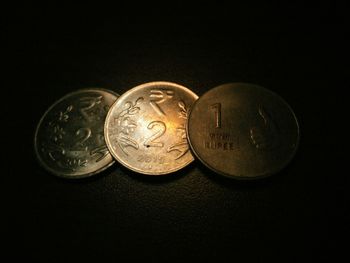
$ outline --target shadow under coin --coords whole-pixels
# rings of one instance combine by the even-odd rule
[[[266,187],[276,182],[276,180],[280,180],[283,175],[281,174],[285,174],[280,172],[280,173],[269,176],[252,179],[241,179],[231,178],[227,176],[222,175],[213,171],[204,165],[202,163],[198,162],[198,168],[202,174],[208,178],[212,181],[223,186],[234,189],[249,189],[257,188]]]
[[[193,162],[181,169],[172,173],[161,175],[149,175],[138,173],[128,169],[128,168],[121,166],[120,165],[120,170],[125,174],[135,180],[140,181],[151,184],[163,184],[178,180],[189,174],[189,173],[193,171],[194,167],[194,162]]]
[[[53,177],[56,181],[61,183],[68,184],[88,184],[94,182],[95,182],[106,176],[111,176],[112,172],[113,174],[113,169],[116,169],[116,163],[113,164],[104,170],[93,175],[85,177],[79,178],[74,178],[62,177],[58,176],[46,171],[41,167],[39,168],[45,175]]]

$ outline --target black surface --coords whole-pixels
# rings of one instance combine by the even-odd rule
[[[12,259],[21,258],[38,262],[58,262],[91,260],[98,262],[152,261],[156,262],[214,260],[219,258],[234,262],[285,262],[316,261],[338,257],[345,247],[342,238],[349,225],[347,220],[349,203],[345,192],[348,180],[332,162],[341,154],[343,137],[341,133],[330,134],[341,117],[335,118],[332,111],[340,102],[334,75],[343,72],[339,65],[345,54],[340,50],[345,44],[344,18],[334,4],[329,3],[312,6],[299,5],[280,6],[275,9],[261,6],[247,7],[244,12],[234,7],[213,6],[206,5],[206,9],[190,10],[183,4],[173,5],[136,11],[132,8],[96,9],[92,12],[47,7],[42,9],[30,7],[14,8],[14,12],[5,14],[5,52],[6,80],[2,99],[4,107],[3,114],[7,148],[2,196],[2,231],[6,246],[2,246]],[[53,102],[68,92],[84,87],[99,86],[121,93],[141,83],[158,80],[172,81],[190,88],[199,95],[217,85],[235,81],[255,83],[270,89],[283,97],[293,108],[299,120],[301,129],[301,144],[296,156],[290,165],[280,173],[267,179],[246,183],[225,179],[207,170],[198,161],[176,174],[159,178],[152,178],[132,173],[116,164],[101,175],[87,180],[71,181],[59,179],[42,170],[34,156],[32,143],[35,127],[42,114]]]

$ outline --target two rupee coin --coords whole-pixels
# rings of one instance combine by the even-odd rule
[[[189,110],[198,97],[195,93],[183,86],[174,83],[166,82],[151,82],[136,87],[128,91],[121,96],[111,108],[107,116],[105,124],[105,134],[107,146],[115,159],[128,168],[136,172],[149,175],[160,175],[174,172],[184,167],[194,160],[190,150],[186,134],[186,126]]]
[[[109,151],[105,142],[103,129],[106,116],[110,107],[120,95],[111,91],[93,88],[80,90],[68,94],[53,104],[45,113],[39,122],[35,133],[34,146],[37,157],[41,165],[50,172],[58,176],[68,178],[78,178],[89,177],[102,171],[113,164],[114,160]]]

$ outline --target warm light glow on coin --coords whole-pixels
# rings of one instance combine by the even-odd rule
[[[190,151],[186,135],[186,124],[190,107],[198,97],[190,90],[178,84],[167,82],[151,82],[136,87],[128,91],[121,96],[111,108],[107,116],[105,126],[105,134],[106,142],[111,153],[122,165],[136,172],[149,175],[161,175],[174,172],[184,167],[193,161],[193,157]]]

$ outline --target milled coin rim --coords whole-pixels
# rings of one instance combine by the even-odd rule
[[[45,163],[41,157],[37,144],[37,139],[38,133],[44,119],[49,112],[58,104],[64,100],[68,97],[72,96],[78,93],[87,92],[91,91],[96,92],[103,91],[115,96],[117,101],[120,96],[119,94],[113,91],[108,89],[100,88],[88,87],[90,88],[84,88],[73,91],[68,93],[53,103],[51,105],[44,113],[37,124],[34,136],[34,149],[36,157],[41,167],[42,167],[49,172],[54,175],[62,178],[71,179],[78,179],[90,177],[101,172],[105,170],[114,164],[116,162],[112,157],[112,161],[106,165],[92,172],[86,173],[78,173],[74,175],[67,173],[61,173],[51,168]]]
[[[158,172],[157,174],[150,172],[144,171],[136,168],[129,165],[124,161],[119,158],[115,153],[109,138],[108,134],[108,130],[109,120],[112,114],[113,109],[119,101],[115,101],[110,108],[107,114],[104,127],[104,137],[108,148],[112,156],[121,164],[132,171],[142,174],[146,175],[159,176],[170,174],[180,170],[187,166],[195,160],[193,154],[191,160],[187,162],[182,166],[177,168],[162,172]],[[141,84],[130,89],[121,95],[118,100],[123,97],[129,96],[129,94],[146,87],[157,85],[157,86],[161,85],[174,87],[179,88],[191,94],[195,98],[194,102],[198,100],[198,95],[188,88],[179,84],[173,82],[163,81],[152,81],[154,82],[149,82]],[[187,120],[185,126],[187,128]],[[192,104],[190,108],[194,105]]]
[[[196,100],[190,109],[188,116],[188,119],[186,123],[186,128],[187,138],[192,152],[199,160],[203,164],[208,168],[216,173],[224,176],[231,179],[247,181],[265,178],[278,173],[286,167],[293,159],[299,147],[300,141],[300,128],[298,120],[293,110],[289,104],[280,96],[276,93],[264,87],[260,86],[256,84],[240,82],[236,82],[232,83],[226,83],[216,86],[212,88],[207,91]],[[209,165],[200,155],[197,151],[195,151],[194,147],[191,142],[190,134],[189,129],[190,129],[189,125],[191,117],[192,111],[204,96],[215,89],[218,89],[228,85],[234,85],[236,86],[241,85],[247,85],[251,86],[256,87],[265,91],[278,98],[285,104],[292,114],[296,124],[297,130],[297,139],[293,151],[288,159],[277,169],[268,173],[262,173],[257,175],[251,176],[245,176],[235,175],[223,172]]]

